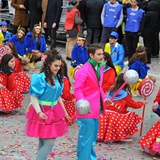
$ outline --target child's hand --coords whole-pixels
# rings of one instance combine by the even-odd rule
[[[106,105],[109,106],[113,105],[114,104],[112,100],[108,99],[106,99],[105,102]]]
[[[145,106],[147,104],[147,100],[144,100],[143,103]]]
[[[93,113],[91,109],[90,110],[88,113]]]
[[[69,123],[70,122],[71,122],[70,118],[68,114],[67,113],[65,117]]]
[[[152,107],[153,110],[156,111],[158,107],[158,102],[155,102]]]
[[[48,118],[43,112],[39,112],[41,113],[38,113],[40,119],[47,119]]]
[[[5,88],[1,83],[0,85],[0,89],[1,89]]]
[[[46,28],[47,28],[47,24],[48,23],[44,22],[43,27]]]

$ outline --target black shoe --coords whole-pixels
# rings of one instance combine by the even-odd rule
[[[71,61],[71,58],[67,57],[66,56],[66,60]]]
[[[151,58],[159,58],[159,55],[151,55]]]

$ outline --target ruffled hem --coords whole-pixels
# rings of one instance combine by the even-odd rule
[[[158,121],[146,134],[144,137],[142,137],[138,143],[143,150],[148,153],[152,155],[159,154],[160,156],[160,142],[156,142],[156,139],[159,138],[160,138],[160,121]]]
[[[38,123],[35,121],[33,121],[29,120],[26,127],[26,131],[25,132],[27,136],[39,138],[56,138],[62,136],[66,133],[67,133],[68,129],[67,125],[64,120],[63,120],[59,122],[47,125],[47,124]]]
[[[139,131],[139,126],[142,121],[142,119],[140,116],[133,112],[129,112],[126,114],[120,114],[116,112],[108,111],[106,111],[106,115],[100,115],[100,121],[99,119],[100,125],[98,135],[98,139],[101,141],[109,142],[114,141],[120,141],[125,139],[131,136],[132,136]]]
[[[35,111],[31,103],[31,106],[30,104],[27,114],[26,112],[26,117],[28,120],[26,127],[26,132],[25,130],[26,135],[33,137],[44,138],[56,138],[64,135],[68,130],[68,126],[65,121],[65,115],[63,109],[59,103],[53,108],[52,110],[50,106],[43,106],[43,112],[48,118],[45,120],[40,119],[36,112]]]
[[[3,88],[5,89],[1,89],[0,92],[0,110],[7,113],[18,108],[19,108],[23,107],[21,106],[21,102],[24,98],[22,94],[16,90],[12,91],[7,90],[9,89]]]

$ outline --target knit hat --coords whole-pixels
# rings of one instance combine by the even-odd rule
[[[6,21],[2,21],[0,25],[1,26],[7,26],[8,28],[8,23]]]
[[[118,39],[119,38],[119,34],[117,32],[113,31],[112,31],[110,35],[110,37],[115,37],[113,38]]]

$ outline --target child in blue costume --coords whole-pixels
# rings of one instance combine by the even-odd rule
[[[138,88],[141,81],[145,78],[149,78],[155,82],[156,80],[155,78],[147,75],[147,73],[150,68],[151,67],[147,66],[147,62],[148,62],[147,58],[147,54],[144,46],[140,46],[136,48],[136,53],[131,57],[133,58],[129,59],[129,65],[128,63],[129,69],[135,70],[138,73],[139,77],[139,78],[138,82],[132,85],[130,85],[131,87],[131,91],[133,96],[136,96],[136,92]]]
[[[63,103],[61,98],[63,86],[63,76],[60,68],[61,66],[62,60],[61,56],[57,55],[52,55],[47,57],[42,68],[41,73],[37,74],[34,74],[31,79],[30,91],[29,92],[31,96],[31,104],[26,115],[26,117],[28,120],[26,128],[26,134],[31,137],[35,137],[39,138],[38,154],[37,155],[36,160],[45,160],[52,149],[54,142],[56,138],[64,135],[67,131],[67,125],[65,121],[65,116],[69,121],[69,117],[66,111]]]
[[[32,32],[28,32],[26,35],[25,40],[25,44],[27,55],[27,56],[30,60],[29,66],[31,67],[29,68],[34,68],[36,67],[36,63],[42,56],[42,52],[43,54],[46,50],[46,43],[44,35],[42,33],[41,28],[39,24],[35,24],[33,29]]]
[[[20,27],[17,32],[17,34],[13,35],[9,40],[9,42],[12,42],[16,48],[16,50],[18,54],[18,55],[23,57],[26,53],[26,50],[24,40],[26,31],[25,28],[21,27]]]
[[[88,45],[84,36],[79,34],[77,37],[77,42],[74,46],[72,50],[71,61],[70,74],[72,78],[74,73],[76,67],[84,64],[88,61],[89,57],[87,51],[87,47]]]
[[[1,27],[1,31],[3,35],[4,41],[3,39],[3,44],[7,44],[6,43],[8,40],[9,39],[11,38],[11,35],[9,31],[7,31],[8,27],[8,23],[6,21],[2,21],[0,25]]]

